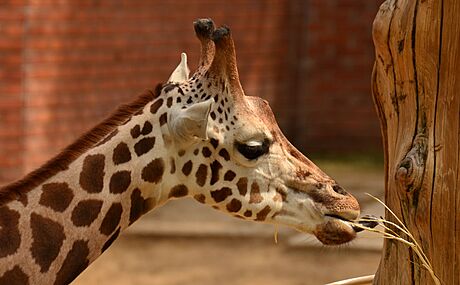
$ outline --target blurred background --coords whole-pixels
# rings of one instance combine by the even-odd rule
[[[246,94],[263,97],[270,102],[281,128],[292,143],[358,197],[365,211],[377,214],[381,211],[363,192],[368,192],[378,196],[383,193],[383,174],[380,130],[370,91],[370,79],[374,56],[371,33],[373,19],[382,0],[249,0],[218,1],[204,0],[139,1],[120,0],[0,0],[0,184],[11,182],[42,164],[124,102],[166,80],[179,61],[181,52],[187,52],[191,70],[196,69],[199,53],[199,43],[194,34],[192,22],[197,18],[210,17],[219,25],[225,24],[231,28],[236,47],[241,81]],[[379,261],[381,240],[363,238],[348,246],[333,249],[321,247],[311,238],[280,228],[278,245],[273,242],[273,227],[233,219],[192,201],[186,199],[173,202],[142,219],[74,283],[76,284],[320,284],[353,276],[374,273]]]

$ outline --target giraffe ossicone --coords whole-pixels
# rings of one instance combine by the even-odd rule
[[[289,143],[282,133],[267,102],[257,97],[246,96],[240,84],[234,44],[228,27],[215,28],[211,19],[201,19],[194,23],[195,32],[201,43],[201,53],[198,68],[190,79],[186,55],[182,54],[180,63],[166,83],[156,88],[155,92],[147,92],[128,105],[122,106],[116,113],[83,136],[43,166],[20,180],[0,189],[0,284],[68,284],[113,243],[121,232],[147,212],[173,199],[188,196],[241,219],[288,226],[316,236],[324,244],[340,244],[352,240],[357,234],[348,222],[358,218],[360,210],[356,200]]]

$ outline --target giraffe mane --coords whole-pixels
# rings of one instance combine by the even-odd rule
[[[64,149],[58,154],[37,169],[31,172],[21,179],[6,185],[0,187],[0,206],[5,204],[15,199],[21,200],[24,194],[25,194],[59,172],[68,168],[69,164],[76,160],[82,154],[100,142],[105,138],[119,126],[126,122],[131,116],[137,112],[147,104],[160,95],[163,84],[158,84],[154,91],[148,90],[129,103],[120,105],[116,111],[91,129],[82,135],[75,141]]]

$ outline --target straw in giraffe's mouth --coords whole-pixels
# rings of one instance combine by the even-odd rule
[[[378,224],[377,218],[378,220],[378,218],[372,215],[366,215],[364,216],[356,222],[347,219],[339,215],[333,214],[326,214],[325,216],[344,221],[350,223],[355,231],[356,232],[360,232],[364,230],[364,229],[353,224],[357,223],[360,225],[364,227],[371,228],[375,228]]]
[[[360,225],[367,228],[374,228],[379,224],[377,220],[378,220],[378,218],[372,215],[364,215],[357,223]],[[362,227],[359,227],[355,225],[352,226],[355,231],[356,232],[360,232],[364,230]]]

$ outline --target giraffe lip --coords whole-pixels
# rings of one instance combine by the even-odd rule
[[[325,245],[337,245],[346,243],[352,240],[356,237],[356,232],[350,224],[349,222],[342,219],[338,219],[334,218],[327,221],[318,225],[314,231],[314,234],[319,241]]]

